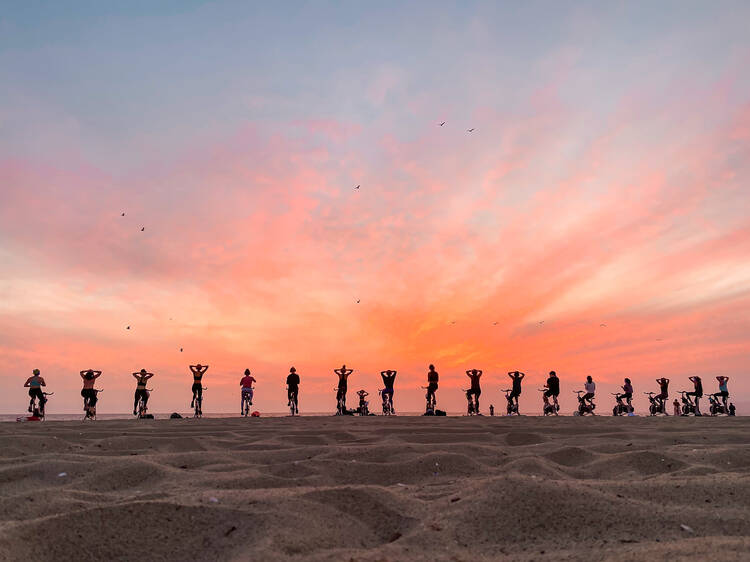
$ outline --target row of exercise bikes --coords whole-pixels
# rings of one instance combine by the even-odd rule
[[[710,393],[707,397],[709,401],[709,411],[711,416],[717,416],[724,415],[731,416],[735,415],[733,405]],[[635,415],[635,410],[632,404],[632,399],[620,393],[611,393],[615,398],[615,404],[612,410],[612,416],[622,416]],[[573,416],[595,415],[596,405],[592,397],[587,396],[585,391],[580,390],[572,392],[577,395],[578,406]],[[668,416],[666,401],[654,392],[644,392],[649,401],[649,416]],[[702,416],[690,393],[686,391],[680,391],[680,400],[679,415],[684,416],[694,415]],[[559,415],[560,406],[556,395],[549,395],[546,388],[538,389],[542,393],[543,401],[543,416]],[[501,389],[505,394],[507,404],[506,409],[506,416],[519,415],[518,398],[513,394],[512,389]],[[467,415],[479,415],[478,401],[475,393],[470,390],[462,389],[466,396],[467,402]],[[494,416],[494,409],[491,405],[492,412]]]

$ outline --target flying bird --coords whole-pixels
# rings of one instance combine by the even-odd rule
[[[121,215],[123,218],[125,215],[124,211]]]
[[[453,325],[457,323],[455,321],[451,321],[452,326]]]
[[[142,227],[141,230],[141,232],[145,231],[145,227]]]
[[[541,325],[542,323],[543,325],[545,321],[544,320],[537,322]]]
[[[498,325],[498,322],[493,322],[493,325]]]
[[[183,352],[183,348],[180,348],[180,352]]]
[[[601,322],[600,327],[607,327],[607,325],[603,323],[602,324]]]
[[[129,330],[130,330],[130,326],[127,326],[126,329]]]
[[[471,129],[467,129],[467,132],[471,133],[472,132],[476,129],[472,128],[469,128]]]
[[[446,122],[444,121],[440,123],[439,126],[441,126],[441,127],[445,125]]]
[[[360,299],[358,299],[357,298],[356,303],[360,303]]]
[[[353,189],[360,189],[360,185],[359,184]]]

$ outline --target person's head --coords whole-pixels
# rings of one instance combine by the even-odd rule
[[[147,370],[144,368],[145,369],[141,369],[140,372],[141,375],[145,375],[147,374]]]
[[[196,367],[198,370],[202,369],[202,366],[199,362],[196,366]]]
[[[246,368],[244,372],[245,377],[250,375],[250,370]]]
[[[85,374],[84,377],[89,380],[93,378],[94,376],[94,374],[92,370],[88,370]]]
[[[39,376],[40,374],[40,370],[38,369],[33,369],[33,375],[35,376]]]
[[[346,370],[346,366],[347,365],[343,364],[341,370],[344,371]]]
[[[429,370],[432,371],[436,370],[435,369],[434,365],[430,364],[429,366]]]
[[[590,376],[587,376],[587,382],[591,383],[592,381],[593,383],[592,376],[588,375]]]
[[[549,374],[552,377],[556,377],[556,372],[554,371],[550,371]]]
[[[471,373],[474,375],[476,375],[478,373],[477,369],[472,369]]]
[[[631,380],[629,378],[625,378],[624,381],[627,384],[631,384]]]
[[[290,369],[290,373],[296,373],[296,370],[294,366],[293,365]]]

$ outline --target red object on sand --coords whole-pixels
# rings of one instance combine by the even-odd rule
[[[251,413],[251,417],[260,417],[260,413],[258,411],[254,411]]]
[[[18,422],[37,421],[41,421],[41,418],[37,416],[26,416],[18,417],[16,421]]]

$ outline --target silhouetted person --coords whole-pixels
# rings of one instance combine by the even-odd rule
[[[549,398],[552,397],[555,408],[556,416],[559,409],[558,399],[560,392],[559,379],[557,376],[555,371],[550,371],[548,379],[546,381],[545,388],[547,389],[543,394],[545,404],[549,405]]]
[[[292,406],[294,403],[294,413],[298,415],[298,389],[300,382],[300,378],[296,371],[295,367],[292,366],[286,380],[288,395],[288,406]]]
[[[508,374],[512,381],[512,389],[508,399],[514,401],[517,414],[519,405],[518,402],[518,398],[520,395],[522,390],[521,387],[521,383],[526,374],[518,371],[510,372]]]
[[[148,380],[154,376],[154,374],[146,371],[145,369],[141,369],[141,371],[132,373],[132,376],[137,379],[137,384],[134,397],[134,404],[133,415],[138,415],[138,402],[142,396],[145,409],[149,398],[149,393],[146,388]]]
[[[703,415],[700,413],[699,402],[700,398],[703,397],[702,381],[700,376],[693,376],[688,378],[694,385],[694,392],[687,392],[686,396],[694,396],[695,411],[695,415],[698,416]]]
[[[381,376],[383,381],[384,387],[382,391],[381,395],[387,395],[390,404],[391,412],[393,412],[393,407],[394,385],[395,379],[397,372],[396,370],[387,370],[381,372]]]
[[[660,387],[660,394],[655,397],[660,401],[660,411],[666,414],[665,408],[668,397],[668,387],[670,380],[663,377],[656,380]]]
[[[191,372],[193,376],[192,395],[191,408],[194,407],[197,398],[202,407],[202,379],[208,368],[208,365],[204,366],[198,364],[189,366]]]
[[[91,408],[95,408],[97,401],[97,393],[94,387],[95,381],[102,373],[102,371],[86,370],[80,371],[80,375],[83,380],[83,387],[81,391],[81,395],[84,400],[84,411],[87,411]]]
[[[29,413],[33,411],[33,404],[35,399],[38,399],[38,409],[43,412],[44,406],[47,400],[43,393],[42,388],[46,386],[46,383],[43,377],[41,377],[39,369],[34,369],[32,376],[28,378],[23,387],[29,388],[28,394],[30,398],[30,401],[28,409]]]
[[[426,396],[427,404],[427,410],[434,410],[436,403],[436,397],[435,393],[438,388],[439,376],[438,372],[435,369],[434,365],[430,364],[427,376],[428,383]]]
[[[347,369],[344,364],[340,369],[334,369],[334,372],[338,375],[337,400],[337,414],[341,415],[346,413],[346,402],[347,384],[348,376],[353,373],[353,369]]]
[[[480,379],[482,375],[483,371],[481,370],[473,369],[466,371],[467,376],[470,378],[471,384],[469,391],[467,392],[467,396],[473,396],[474,406],[474,413],[479,414],[479,398],[481,394]]]
[[[720,376],[715,377],[719,383],[719,392],[714,394],[714,397],[721,397],[726,412],[727,410],[728,389],[727,384],[730,377]]]

